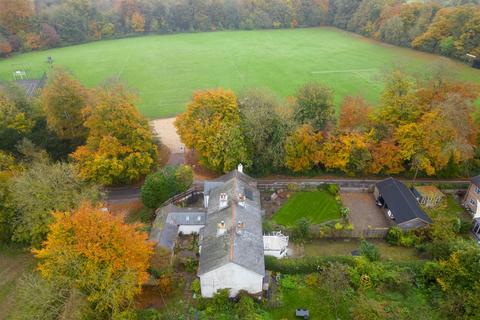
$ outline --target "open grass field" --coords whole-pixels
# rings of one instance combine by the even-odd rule
[[[11,80],[13,70],[25,69],[30,77],[39,77],[43,72],[48,70],[47,57],[52,56],[55,66],[62,66],[74,73],[85,85],[93,86],[112,78],[120,78],[137,90],[140,97],[139,107],[142,113],[149,118],[167,117],[181,113],[195,90],[216,87],[230,88],[237,92],[253,87],[267,87],[284,97],[294,94],[299,86],[308,81],[315,80],[326,84],[335,89],[337,104],[344,95],[362,94],[371,102],[376,101],[382,88],[382,76],[384,72],[396,67],[412,73],[429,73],[429,64],[439,61],[455,72],[460,79],[480,82],[480,72],[460,63],[437,56],[383,44],[333,28],[311,28],[306,29],[239,31],[149,36],[97,42],[19,55],[9,59],[0,60],[0,80]]]
[[[305,217],[313,224],[318,224],[327,221],[337,219],[340,217],[339,207],[334,197],[326,191],[322,190],[317,191],[306,191],[294,193],[276,213],[272,217],[276,223],[288,226],[293,226],[298,219]]]

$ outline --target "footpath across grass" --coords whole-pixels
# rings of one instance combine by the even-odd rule
[[[311,224],[319,224],[331,220],[340,219],[340,209],[338,204],[333,195],[323,190],[319,190],[317,191],[302,191],[294,193],[285,203],[273,216],[273,221],[279,224],[287,226],[293,226],[300,218],[307,218]]]
[[[432,72],[430,65],[435,62],[440,63],[450,72],[460,79],[480,83],[480,71],[449,59],[404,48],[387,45],[333,28],[318,28],[242,31],[230,31],[148,36],[96,42],[18,55],[8,59],[0,59],[0,80],[11,80],[14,70],[25,69],[29,78],[37,78],[50,69],[47,60],[48,55],[53,58],[54,64],[70,71],[87,86],[94,86],[112,78],[119,78],[137,91],[140,98],[138,105],[142,114],[150,118],[168,117],[182,112],[195,90],[218,87],[231,88],[237,93],[249,88],[268,88],[283,98],[293,95],[300,86],[309,81],[317,81],[332,87],[335,92],[335,101],[338,105],[343,97],[349,95],[363,95],[369,102],[376,103],[383,88],[383,75],[393,68],[400,68],[404,71],[413,74],[424,75]]]

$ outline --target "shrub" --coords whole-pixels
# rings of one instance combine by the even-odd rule
[[[347,207],[341,207],[340,210],[341,217],[345,220],[347,220],[349,218],[350,214],[350,209]]]
[[[326,191],[328,191],[331,195],[335,196],[339,194],[339,189],[338,185],[334,184],[327,184],[326,187]]]
[[[394,227],[390,227],[386,235],[386,237],[385,239],[388,244],[393,245],[398,245],[403,235],[403,231],[398,227],[396,226],[392,226]]]
[[[192,182],[192,171],[190,167],[186,166],[180,166],[176,167],[167,167],[146,177],[145,182],[141,189],[141,197],[142,201],[147,208],[158,208],[161,204],[174,195],[181,192],[186,191]]]
[[[366,257],[368,260],[372,261],[376,261],[380,260],[380,254],[376,246],[370,243],[365,240],[362,240],[360,244],[360,251],[361,255]]]
[[[303,240],[308,238],[309,237],[309,233],[310,223],[307,218],[302,218],[296,221],[296,225],[294,231],[294,238],[299,240]]]
[[[289,183],[287,186],[287,190],[291,192],[295,192],[299,190],[299,186],[295,183]]]
[[[199,295],[201,291],[200,279],[195,279],[192,281],[191,288],[192,292],[197,295]]]

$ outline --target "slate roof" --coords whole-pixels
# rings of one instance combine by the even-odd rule
[[[471,179],[471,183],[480,188],[480,175],[479,175],[477,176],[476,176],[472,178]]]
[[[380,194],[383,198],[386,204],[391,211],[395,218],[396,223],[398,224],[418,218],[428,223],[432,223],[432,220],[423,212],[413,194],[403,183],[393,178],[388,178],[376,184]]]
[[[245,208],[235,203],[219,211],[212,212],[207,215],[207,222],[203,232],[203,238],[201,244],[201,249],[199,271],[199,275],[209,272],[231,262],[237,264],[263,276],[265,272],[264,257],[263,239],[261,219],[261,212],[256,208],[248,206]],[[217,235],[218,224],[224,220],[226,232],[221,235]],[[240,222],[242,227],[237,226]]]
[[[240,176],[234,176],[227,174],[231,176],[231,178],[225,182],[215,188],[210,190],[209,193],[208,208],[207,212],[210,213],[215,211],[219,209],[220,201],[219,201],[221,193],[227,193],[229,201],[232,200],[238,202],[238,198],[239,194],[248,195],[245,200],[246,200],[247,206],[252,206],[260,209],[261,205],[260,196],[260,192],[256,188],[256,184],[249,181]],[[251,179],[250,177],[247,178]]]
[[[206,220],[206,214],[204,208],[180,208],[171,204],[169,205],[158,209],[156,213],[156,217],[151,230],[149,238],[160,246],[173,250],[178,234],[179,225],[204,225]]]
[[[206,220],[206,214],[204,208],[189,208],[191,207],[183,208],[177,207],[171,204],[166,207],[166,209],[168,212],[166,219],[166,223],[177,225],[204,225]]]
[[[200,262],[198,274],[201,275],[218,268],[229,263],[234,263],[263,276],[265,272],[262,225],[262,214],[260,202],[260,193],[256,187],[256,181],[239,171],[235,170],[213,181],[222,183],[208,190],[209,197],[206,220],[206,224],[202,231]],[[220,193],[226,193],[228,197],[228,203],[226,207],[220,208]],[[225,224],[225,231],[222,235],[217,234],[218,226],[222,220]],[[243,205],[239,203],[239,194],[247,195],[247,191],[249,196]]]

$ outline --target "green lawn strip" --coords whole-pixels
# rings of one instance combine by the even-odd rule
[[[313,224],[318,224],[327,221],[337,219],[340,217],[339,207],[334,197],[326,191],[321,190],[317,191],[303,191],[294,193],[276,213],[274,214],[273,219],[276,223],[288,226],[293,226],[296,221],[304,217],[308,219]]]
[[[304,244],[304,256],[351,256],[351,252],[359,248],[360,241],[350,239],[347,241],[341,239],[333,240],[320,240],[313,240]],[[403,261],[408,261],[420,259],[415,248],[408,248],[397,246],[391,246],[382,240],[367,240],[374,244],[379,250],[382,260]]]
[[[480,71],[446,58],[403,48],[386,45],[336,29],[323,27],[298,29],[242,31],[230,31],[149,36],[102,41],[17,55],[8,59],[0,59],[0,80],[11,80],[14,70],[25,69],[29,78],[37,78],[50,69],[47,62],[48,55],[54,59],[54,66],[60,66],[70,71],[88,86],[95,86],[109,79],[118,77],[138,92],[140,99],[138,103],[141,113],[150,118],[173,116],[183,111],[195,90],[218,87],[230,88],[238,93],[245,89],[255,87],[269,88],[283,98],[293,95],[299,86],[310,81],[317,81],[330,86],[335,90],[335,101],[337,106],[345,95],[362,95],[372,103],[376,103],[383,86],[383,76],[389,69],[398,68],[413,74],[428,74],[430,63],[440,61],[449,71],[453,71],[459,79],[480,83]]]

